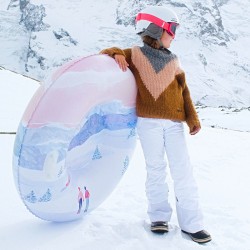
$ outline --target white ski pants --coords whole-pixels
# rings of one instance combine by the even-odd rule
[[[174,190],[176,198],[176,209],[179,225],[181,229],[191,233],[199,231],[203,229],[203,222],[202,213],[199,204],[198,189],[193,174],[192,167],[190,163],[188,152],[186,144],[183,123],[162,119],[142,118],[138,118],[137,128],[146,163],[147,176],[146,181],[146,193],[148,200],[148,214],[151,222],[158,221],[170,221],[172,209],[168,201],[168,186],[166,180],[166,166],[167,164],[165,154],[166,153],[171,174],[174,184]]]

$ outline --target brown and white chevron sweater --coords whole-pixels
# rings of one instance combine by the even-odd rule
[[[135,47],[123,50],[116,47],[105,49],[100,52],[102,54],[107,54],[112,57],[116,54],[120,54],[125,56],[130,69],[134,75],[138,89],[136,104],[136,112],[139,117],[167,119],[181,121],[186,121],[191,131],[196,126],[200,127],[200,123],[195,108],[191,99],[189,90],[185,78],[185,73],[180,67],[177,56],[172,53],[168,50],[157,50],[145,44],[143,47]]]

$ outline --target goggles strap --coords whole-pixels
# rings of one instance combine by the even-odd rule
[[[169,23],[157,17],[150,14],[143,13],[139,13],[136,18],[136,22],[137,22],[141,20],[143,20],[151,22],[162,28],[166,30],[168,30],[169,26]]]

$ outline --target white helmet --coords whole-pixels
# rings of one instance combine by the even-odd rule
[[[136,33],[141,35],[146,31],[145,35],[148,35],[156,39],[159,39],[162,34],[163,29],[167,30],[168,31],[174,36],[176,28],[179,24],[179,20],[175,12],[170,9],[163,6],[148,6],[137,14],[136,19]],[[149,28],[150,24],[155,24],[152,26],[156,26],[161,28],[161,34],[157,33],[152,35],[150,31],[151,30],[146,30]],[[171,27],[170,23],[174,25]]]

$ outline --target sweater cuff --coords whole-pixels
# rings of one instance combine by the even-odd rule
[[[121,55],[123,55],[125,58],[126,56],[123,50],[119,48],[115,47],[112,48],[106,49],[105,49],[100,52],[100,54],[108,54],[110,56],[114,58],[114,57],[116,54]]]
[[[194,127],[201,127],[200,121],[196,119],[195,120],[193,119],[191,120],[187,119],[186,122],[189,128],[190,132],[193,131]]]

